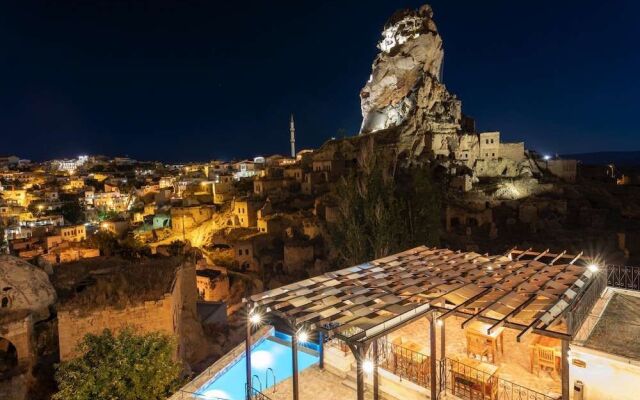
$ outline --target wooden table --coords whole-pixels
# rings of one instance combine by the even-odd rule
[[[550,369],[559,375],[561,372],[561,367],[562,363],[561,361],[562,355],[560,345],[560,340],[540,335],[535,342],[531,345],[530,364],[532,374],[536,365],[538,371],[544,369]]]
[[[450,366],[452,385],[452,394],[462,398],[476,400],[495,400],[497,397],[498,385],[497,366],[462,356],[458,356],[450,359]]]
[[[504,349],[503,344],[503,334],[504,328],[501,327],[494,330],[491,334],[487,334],[487,330],[490,325],[481,322],[475,321],[465,330],[467,343],[467,357],[474,356],[492,363],[496,362],[498,354],[503,354]]]

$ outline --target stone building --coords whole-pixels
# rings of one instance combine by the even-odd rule
[[[261,205],[260,203],[244,198],[246,199],[234,199],[233,204],[233,215],[235,216],[240,227],[255,227],[257,222],[257,211],[260,209]]]
[[[229,277],[225,270],[221,268],[209,268],[205,269],[198,269],[196,272],[197,288],[200,299],[207,301],[215,301],[213,302],[225,301],[228,299],[230,286]]]
[[[56,293],[46,273],[42,270],[18,258],[10,256],[0,256],[0,399],[26,399],[26,393],[32,381],[33,369],[38,360],[36,345],[35,326],[49,317],[50,313],[49,309],[55,301]]]

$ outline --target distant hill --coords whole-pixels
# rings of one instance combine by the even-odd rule
[[[575,154],[568,154],[560,156],[563,158],[576,159],[585,164],[602,165],[612,163],[617,166],[640,166],[640,151],[608,151],[606,152],[599,152]]]

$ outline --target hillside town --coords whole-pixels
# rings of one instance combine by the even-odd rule
[[[257,154],[252,158],[176,164],[118,156],[79,155],[75,158],[32,161],[13,155],[0,158],[0,399],[48,399],[56,391],[55,366],[79,357],[84,336],[133,327],[140,333],[160,332],[176,339],[174,357],[184,364],[184,384],[172,399],[233,399],[204,391],[226,367],[219,364],[246,355],[248,368],[260,359],[244,351],[268,336],[293,348],[297,329],[315,327],[314,340],[321,347],[302,350],[320,357],[321,373],[311,368],[300,375],[314,384],[299,388],[296,361],[293,376],[269,387],[269,377],[240,389],[251,399],[307,398],[317,386],[330,387],[331,398],[435,398],[436,329],[442,332],[441,369],[446,366],[444,351],[462,357],[462,341],[479,349],[474,366],[498,365],[503,373],[483,380],[453,374],[451,399],[584,399],[569,391],[568,349],[590,361],[587,368],[628,357],[630,380],[640,376],[639,353],[620,351],[616,339],[595,328],[603,315],[613,319],[624,306],[640,314],[638,270],[631,285],[606,276],[616,266],[640,265],[640,166],[592,164],[556,154],[540,154],[523,142],[505,142],[499,131],[478,131],[474,118],[464,113],[462,101],[448,91],[442,79],[443,46],[429,6],[394,13],[383,29],[371,75],[360,94],[363,119],[360,133],[327,140],[320,148],[298,149],[295,114],[282,123],[282,154]],[[353,228],[366,225],[356,217],[350,187],[369,221],[384,211],[367,214],[367,191],[401,186],[402,179],[424,183],[425,191],[398,194],[397,211],[379,221],[386,226],[412,225],[406,241],[383,237],[374,243],[355,242]],[[426,317],[384,329],[387,359],[380,358],[380,368],[390,371],[378,380],[378,361],[373,375],[364,364],[371,342],[377,354],[381,333],[372,333],[385,318],[404,318],[409,309]],[[273,323],[285,336],[248,327],[247,317],[256,314],[295,321],[295,330]],[[594,393],[588,399],[632,399],[634,394],[617,393],[615,397],[602,397],[598,370],[579,370],[575,374]],[[538,349],[538,335],[556,354],[548,363],[524,356]],[[406,347],[414,354],[404,370],[388,356]],[[503,396],[505,382],[520,387],[518,397]],[[465,329],[476,323],[490,328],[471,337]],[[413,204],[429,207],[428,216],[412,216]],[[380,286],[368,280],[370,266],[378,268]],[[507,278],[517,268],[527,277],[511,283]],[[413,264],[417,272],[405,277],[399,265]],[[585,312],[569,322],[565,308]],[[418,265],[439,266],[438,272],[423,272]],[[414,304],[431,304],[428,314]],[[346,309],[366,321],[352,321]],[[628,390],[627,375],[616,375]],[[323,292],[333,285],[346,291]],[[420,204],[420,193],[430,196]],[[417,365],[415,356],[427,357]]]

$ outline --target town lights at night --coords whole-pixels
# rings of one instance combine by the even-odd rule
[[[633,105],[640,59],[640,24],[634,24],[640,2],[594,7],[571,2],[512,3],[498,8],[487,2],[412,2],[412,7],[393,10],[389,2],[296,3],[250,1],[239,6],[220,2],[167,0],[138,6],[133,2],[56,2],[55,13],[43,2],[15,1],[2,8],[3,36],[12,40],[2,51],[12,64],[0,63],[11,84],[0,92],[2,144],[0,159],[0,400],[63,399],[92,400],[107,392],[113,400],[256,399],[459,399],[498,400],[640,400],[640,229],[640,143]],[[492,44],[516,37],[519,45],[498,48]],[[303,35],[291,35],[291,27],[308,26]],[[505,14],[518,23],[503,24]],[[482,29],[464,22],[481,21]],[[334,21],[350,21],[336,29]]]

